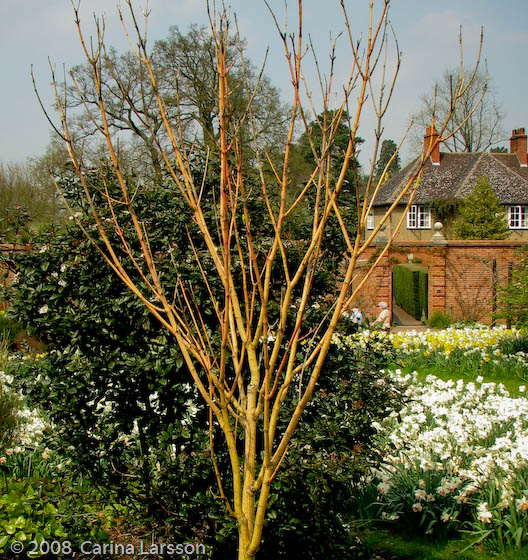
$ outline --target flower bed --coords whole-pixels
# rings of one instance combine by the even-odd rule
[[[423,372],[403,373],[400,368],[393,371],[409,401],[400,411],[395,411],[382,423],[376,425],[384,452],[382,466],[373,472],[368,484],[358,488],[358,504],[364,517],[382,519],[413,533],[431,535],[440,541],[470,533],[474,542],[484,541],[494,550],[501,551],[528,543],[528,400],[522,396],[512,396],[501,383],[484,383],[482,375],[474,382],[456,378],[464,375],[464,370],[453,368],[447,372],[456,379],[443,380]],[[476,354],[481,365],[495,361],[526,366],[524,353],[505,354],[497,349],[503,340],[520,336],[518,332],[500,328],[483,330],[467,329],[457,331],[453,329],[432,333],[399,333],[390,335],[402,361],[428,353],[442,354],[448,368],[450,358],[470,360]]]

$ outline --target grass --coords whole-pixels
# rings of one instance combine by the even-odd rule
[[[510,370],[506,367],[499,368],[491,370],[477,367],[463,370],[457,368],[455,364],[424,364],[414,361],[407,363],[403,366],[400,364],[392,364],[390,368],[394,369],[398,366],[405,373],[418,372],[418,377],[420,381],[424,381],[428,375],[433,375],[445,381],[462,379],[465,382],[476,382],[477,377],[481,376],[484,383],[502,383],[506,388],[512,397],[521,396],[525,396],[519,391],[519,387],[528,382],[525,375],[521,376],[517,373]]]
[[[415,537],[411,540],[407,537],[388,530],[366,530],[358,534],[360,540],[378,555],[388,555],[395,560],[522,560],[528,559],[528,546],[500,554],[488,551],[479,545],[472,547],[471,540],[463,540],[451,541],[445,545],[439,545],[428,540]]]

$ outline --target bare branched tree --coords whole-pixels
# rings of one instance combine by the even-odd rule
[[[445,148],[452,152],[478,152],[486,150],[506,138],[502,125],[504,114],[499,103],[496,98],[490,79],[484,70],[480,70],[472,77],[472,69],[463,67],[454,69],[446,69],[439,80],[434,84],[431,93],[424,95],[421,100],[422,107],[413,117],[414,123],[412,143],[418,152],[422,147],[424,130],[429,126],[434,113],[437,121],[444,121],[449,114],[450,116],[446,130],[453,133],[450,139],[444,143]],[[456,107],[452,106],[456,93],[462,87],[465,91],[465,95],[458,100]],[[477,110],[474,110],[475,104],[482,98]]]
[[[326,79],[321,79],[322,109],[303,105],[303,65],[307,57],[302,24],[303,2],[298,0],[298,25],[295,35],[283,28],[272,13],[291,74],[292,108],[282,160],[278,165],[263,146],[254,114],[254,91],[246,80],[244,112],[233,115],[232,97],[241,93],[230,88],[230,73],[234,65],[225,58],[231,35],[231,23],[225,12],[209,11],[217,76],[218,133],[197,175],[193,147],[185,139],[182,122],[168,111],[131,0],[125,0],[134,34],[129,44],[156,100],[156,123],[162,122],[170,147],[157,146],[174,186],[174,192],[188,207],[199,236],[188,236],[208,298],[196,299],[197,286],[182,276],[175,285],[166,285],[155,264],[159,256],[149,237],[148,224],[141,222],[134,208],[143,189],[122,172],[110,125],[109,109],[101,95],[105,68],[113,59],[106,51],[101,24],[92,48],[87,47],[76,9],[76,24],[98,98],[97,115],[91,115],[107,145],[108,165],[101,168],[99,187],[91,180],[95,170],[84,171],[71,135],[65,107],[56,84],[62,134],[95,224],[84,231],[114,272],[164,326],[181,352],[189,373],[210,411],[211,453],[221,499],[237,522],[239,537],[238,560],[254,559],[261,541],[267,507],[274,483],[302,413],[312,396],[340,318],[366,282],[354,283],[356,264],[405,195],[418,189],[421,169],[438,141],[446,141],[457,131],[447,131],[451,116],[472,81],[454,91],[452,109],[443,121],[432,120],[440,135],[422,157],[422,165],[413,175],[374,230],[366,231],[367,218],[381,185],[374,180],[379,140],[399,67],[399,49],[387,20],[389,0],[369,3],[370,23],[361,42],[353,38],[344,0],[340,1],[351,55],[351,67],[340,104],[335,107],[333,55]],[[350,163],[354,159],[361,115],[366,102],[372,102],[377,118],[376,139],[369,179],[362,197],[356,191],[357,223],[352,230],[343,218],[339,200]],[[316,325],[307,322],[307,313],[314,302],[314,278],[325,263],[325,230],[331,217],[336,219],[347,250],[340,265],[341,276],[329,290],[334,294],[326,315]],[[303,122],[314,153],[313,171],[294,197],[288,195],[290,158],[297,122]],[[312,213],[311,233],[303,242],[301,258],[286,235],[287,225],[297,206],[307,200]],[[348,115],[349,139],[336,171],[332,147],[344,115]],[[230,460],[230,472],[221,472],[215,459],[213,435],[220,432]],[[252,132],[252,161],[259,181],[247,178],[244,148],[247,129]],[[215,166],[219,178],[213,195],[204,192],[210,166]],[[130,112],[141,115],[142,108],[124,90],[123,101]],[[388,77],[388,44],[394,44],[396,72]],[[252,212],[249,202],[256,191],[265,211],[258,216]],[[324,115],[316,141],[309,123],[317,114]],[[294,401],[293,412],[285,419],[282,405],[288,397]],[[390,238],[372,265],[371,272],[389,249]],[[270,233],[264,241],[260,231],[267,222]],[[215,326],[210,329],[205,317],[213,313]],[[110,241],[116,233],[121,242],[117,246]],[[105,201],[104,213],[95,200]],[[387,163],[387,170],[397,155],[397,151]]]

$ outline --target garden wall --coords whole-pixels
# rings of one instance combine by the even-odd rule
[[[487,323],[493,322],[492,314],[498,309],[496,285],[508,285],[510,272],[516,260],[515,251],[526,242],[518,241],[473,241],[449,240],[440,245],[435,245],[430,242],[395,242],[380,262],[361,290],[358,299],[358,303],[370,318],[377,314],[376,303],[385,300],[392,307],[392,266],[413,261],[429,268],[429,316],[436,311],[447,313],[457,320],[476,320]],[[358,272],[355,285],[359,283],[381,249],[374,245],[367,250],[362,261],[358,263]]]

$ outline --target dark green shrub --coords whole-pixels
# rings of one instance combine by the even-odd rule
[[[452,323],[452,320],[450,316],[440,311],[435,311],[429,319],[427,325],[432,328],[437,328],[441,329],[449,327]]]
[[[72,220],[65,225],[42,230],[33,238],[33,252],[13,256],[10,264],[19,272],[19,282],[6,291],[13,315],[50,349],[45,358],[11,362],[20,388],[25,392],[32,407],[41,407],[53,422],[55,442],[106,496],[106,500],[143,517],[146,531],[149,527],[176,540],[197,539],[214,548],[214,558],[223,559],[234,549],[235,522],[227,516],[223,502],[214,496],[218,494],[209,445],[208,414],[192,384],[179,352],[137,298],[115,277]],[[136,206],[139,219],[149,224],[149,241],[158,271],[168,285],[180,276],[196,287],[195,298],[203,303],[203,320],[214,331],[213,307],[206,305],[209,297],[193,258],[188,236],[193,227],[192,220],[170,186],[145,189]],[[293,502],[302,503],[305,522],[319,526],[319,536],[325,531],[337,537],[338,528],[330,530],[331,492],[325,494],[326,506],[308,516],[315,498],[302,493],[309,468],[315,472],[307,477],[315,485],[326,463],[308,461],[306,468],[295,470],[296,458],[276,483],[294,490],[280,503],[282,524],[267,531],[269,546],[285,542],[284,527],[296,526]],[[319,439],[330,443],[334,438],[349,459],[340,467],[343,478],[347,468],[359,469],[373,453],[367,446],[367,409],[351,418],[363,418],[363,430],[357,434],[353,423],[344,431],[348,442],[365,442],[365,452],[345,451],[345,442],[335,438],[335,424],[329,429],[324,421],[309,427],[318,413],[315,406],[306,415],[307,440],[317,439],[316,430],[327,430]],[[355,367],[355,360],[336,350],[331,372],[336,383],[325,389],[331,396],[325,403],[327,416],[346,390],[348,402],[360,402],[358,394],[369,391],[371,377],[345,378]],[[309,309],[309,320],[317,324],[325,317],[327,302],[315,300]],[[227,455],[218,436],[214,454],[221,472],[229,472]],[[326,292],[332,268],[318,272],[313,283]],[[282,280],[278,275],[272,296],[280,299]],[[345,388],[333,374],[334,368],[349,384]],[[297,442],[294,452],[301,458],[302,445]],[[81,216],[85,228],[91,229],[90,220]],[[231,481],[223,480],[227,496]],[[260,239],[265,255],[267,237]],[[270,321],[275,310],[270,302]],[[288,250],[297,251],[294,242]],[[206,257],[201,264],[210,267]],[[213,273],[209,280],[215,289]],[[329,485],[333,477],[325,475]],[[318,515],[314,524],[309,518]]]

